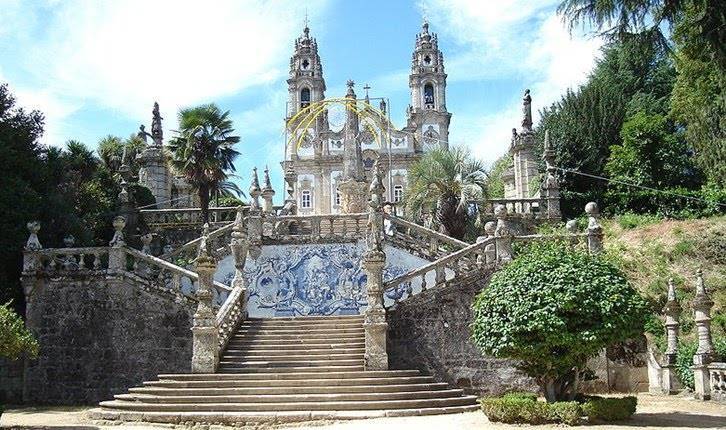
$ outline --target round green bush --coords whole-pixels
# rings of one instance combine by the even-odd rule
[[[575,249],[564,243],[548,241],[534,244],[526,249],[511,263],[493,275],[488,287],[478,295],[473,306],[474,320],[471,327],[473,340],[485,354],[517,360],[519,368],[538,382],[548,402],[574,399],[578,384],[586,370],[587,360],[595,356],[609,344],[641,335],[647,316],[647,304],[631,286],[619,269],[604,259]]]

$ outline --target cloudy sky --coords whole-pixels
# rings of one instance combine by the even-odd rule
[[[61,1],[23,0],[0,0],[0,81],[8,82],[23,106],[44,111],[47,122],[45,144],[61,146],[70,138],[80,140],[92,147],[106,134],[126,136],[137,131],[140,123],[149,123],[153,101],[159,101],[167,135],[175,128],[178,108],[211,101],[230,111],[242,141],[237,149],[242,153],[236,167],[245,185],[252,166],[270,164],[276,183],[282,185],[279,165],[284,149],[283,122],[287,92],[286,76],[294,39],[299,36],[307,13],[312,34],[318,41],[329,96],[343,96],[346,79],[356,80],[359,94],[364,83],[371,85],[370,96],[390,98],[393,123],[403,125],[409,98],[407,82],[414,39],[424,16],[430,21],[431,30],[438,33],[448,75],[447,107],[453,114],[450,136],[451,144],[468,145],[477,156],[490,163],[506,151],[511,128],[519,124],[521,94],[525,88],[531,88],[535,110],[556,100],[566,89],[584,82],[599,52],[600,41],[581,34],[570,35],[555,12],[558,0],[446,0],[392,1],[388,0],[224,1],[67,0]]]

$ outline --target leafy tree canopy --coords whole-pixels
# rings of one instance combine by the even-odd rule
[[[573,249],[568,245],[555,242],[532,244],[510,264],[494,274],[488,286],[477,297],[473,305],[474,315],[472,326],[473,340],[484,353],[519,361],[518,367],[538,382],[548,401],[572,400],[577,392],[578,383],[586,369],[587,360],[595,356],[609,344],[641,334],[647,315],[647,304],[632,287],[618,268],[598,257]]]

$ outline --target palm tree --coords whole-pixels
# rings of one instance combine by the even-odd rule
[[[179,121],[179,128],[176,132],[176,136],[169,141],[168,149],[173,170],[184,177],[198,192],[203,222],[207,222],[209,218],[208,213],[211,191],[220,189],[222,184],[228,179],[228,172],[235,172],[234,159],[240,154],[232,147],[240,141],[240,137],[233,135],[234,131],[229,115],[229,111],[223,112],[214,104],[208,104],[180,110],[178,117]]]
[[[482,199],[486,193],[486,170],[481,162],[473,158],[467,148],[456,147],[449,149],[435,149],[425,155],[410,168],[409,175],[409,186],[404,198],[407,212],[417,216],[430,209],[435,209],[436,219],[439,223],[441,232],[455,238],[462,239],[466,232],[468,217],[468,201],[474,199]]]
[[[131,168],[132,177],[138,174],[139,167],[135,157],[145,149],[146,145],[142,138],[135,134],[131,134],[127,139],[123,139],[117,136],[108,135],[99,140],[97,147],[98,154],[102,162],[109,170],[115,174],[119,172],[119,169],[124,161]]]

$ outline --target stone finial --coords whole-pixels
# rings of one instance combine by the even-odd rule
[[[532,117],[532,113],[531,104],[532,100],[529,89],[526,89],[523,98],[523,117],[521,125],[522,125],[523,132],[532,132],[532,124],[533,126]]]
[[[263,194],[265,192],[270,192],[274,193],[274,190],[271,184],[271,178],[270,180],[269,170],[268,166],[265,166],[264,175],[264,187],[262,190]]]
[[[40,222],[36,221],[32,221],[25,224],[30,234],[26,243],[25,248],[26,251],[34,251],[42,249],[41,243],[39,242],[38,233],[41,227]]]
[[[349,79],[346,83],[347,89],[346,98],[351,98],[355,99],[356,95],[354,91],[354,84],[355,84],[353,80]]]
[[[246,261],[248,251],[247,228],[245,224],[245,218],[242,206],[238,206],[234,223],[233,223],[230,246],[234,260],[235,272],[232,282],[232,288],[244,288],[244,275],[243,271]]]
[[[711,399],[711,386],[710,371],[707,366],[713,361],[714,350],[711,331],[711,320],[710,311],[714,304],[708,295],[703,278],[702,270],[699,270],[697,274],[696,289],[696,294],[693,300],[692,305],[698,340],[698,347],[694,356],[693,355],[694,394],[697,399],[706,400]]]
[[[114,229],[114,234],[111,241],[110,241],[109,245],[116,248],[125,246],[125,240],[124,236],[123,231],[126,225],[126,221],[125,217],[121,216],[116,216],[113,220],[112,225]]]
[[[63,240],[64,246],[67,248],[71,248],[74,246],[75,242],[75,238],[74,236],[69,234]]]
[[[677,351],[679,319],[682,309],[676,298],[675,284],[673,278],[668,279],[668,293],[667,291],[668,300],[662,311],[664,314],[666,319],[665,324],[668,346],[667,345],[666,356],[668,364],[675,364],[675,358]]]
[[[568,220],[565,225],[565,228],[568,234],[576,234],[577,232],[577,220],[572,219],[574,220]]]
[[[263,211],[266,213],[273,213],[273,199],[275,192],[272,186],[270,178],[269,171],[268,167],[266,165],[264,172],[264,188],[260,191],[263,199]]]
[[[259,180],[256,167],[254,167],[253,171],[251,184],[249,189],[251,201],[250,199],[250,206],[252,211],[256,211],[259,210],[259,201],[258,199],[261,193],[260,185],[259,184]]]
[[[595,254],[602,251],[603,233],[602,227],[599,222],[600,213],[597,204],[594,202],[588,202],[585,207],[585,211],[588,216],[588,248],[591,253]]]
[[[696,293],[692,305],[694,312],[694,319],[697,327],[698,337],[698,346],[697,355],[710,355],[714,353],[710,327],[711,318],[710,312],[714,304],[707,292],[704,281],[702,271],[699,269],[697,273],[696,288]]]
[[[151,254],[151,243],[153,240],[153,234],[150,232],[141,236],[140,239],[142,243],[142,249],[141,251],[147,254]]]
[[[488,238],[489,237],[493,237],[495,233],[496,226],[496,222],[492,221],[490,221],[485,223],[484,230]]]
[[[124,204],[130,202],[130,199],[129,194],[127,188],[127,184],[126,180],[122,178],[120,185],[121,186],[121,190],[117,196],[120,203]]]

